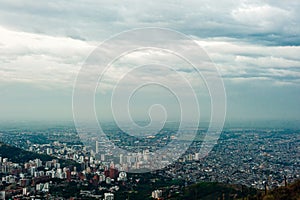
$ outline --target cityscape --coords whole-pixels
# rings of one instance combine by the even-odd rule
[[[153,0],[149,1],[135,0],[53,0],[49,1],[23,0],[0,0],[0,200],[300,200],[300,1],[260,0]]]
[[[155,187],[153,183],[153,189],[146,195],[148,199],[162,199],[178,195],[184,195],[182,188],[200,182],[222,183],[226,184],[239,185],[261,191],[282,187],[299,179],[300,173],[299,143],[300,139],[299,129],[241,128],[232,128],[224,129],[218,142],[208,156],[204,158],[199,158],[200,141],[195,140],[187,151],[175,162],[160,170],[152,171],[146,175],[127,172],[131,169],[140,170],[147,167],[148,161],[156,142],[165,142],[161,138],[155,141],[151,145],[131,146],[132,149],[145,148],[130,156],[119,155],[115,157],[109,152],[101,151],[101,149],[109,149],[105,144],[95,141],[95,148],[82,145],[74,128],[70,126],[31,130],[19,128],[1,130],[1,149],[10,145],[26,151],[31,155],[23,155],[26,159],[22,162],[17,162],[7,157],[3,157],[3,149],[0,153],[1,157],[1,196],[15,199],[47,199],[68,198],[113,199],[126,194],[130,198],[129,192],[134,191],[133,187],[139,187],[141,177],[149,177],[149,181],[163,178],[174,185],[163,185]],[[174,131],[162,131],[165,139],[167,134],[171,137]],[[199,133],[205,132],[203,128],[199,128]],[[115,137],[121,138],[121,133]],[[112,126],[109,130],[117,129]],[[130,143],[125,143],[128,148]],[[69,188],[68,193],[64,188]],[[156,135],[158,139],[160,134]]]

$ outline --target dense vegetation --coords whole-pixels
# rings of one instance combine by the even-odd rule
[[[207,182],[203,182],[191,185],[186,186],[184,181],[170,179],[153,174],[149,173],[143,174],[131,174],[132,181],[139,180],[139,184],[129,184],[121,189],[116,195],[116,199],[126,199],[142,200],[151,199],[151,192],[156,189],[161,189],[163,192],[163,198],[171,200],[183,200],[187,199],[194,200],[201,199],[205,200],[220,199],[231,199],[246,198],[249,196],[254,196],[257,192],[257,190],[238,185],[229,185],[218,183]]]
[[[255,189],[249,188],[243,186],[231,185],[227,185],[219,183],[213,183],[204,182],[196,184],[190,186],[185,189],[185,192],[182,199],[201,199],[205,200],[220,199],[233,199],[246,198],[246,197],[251,195],[256,194],[257,191]]]
[[[24,163],[29,161],[30,160],[39,159],[44,162],[46,161],[50,161],[53,159],[57,159],[56,157],[51,156],[44,154],[39,154],[34,152],[30,152],[16,147],[7,145],[2,143],[0,143],[0,157],[5,158],[9,158],[9,161],[11,161],[15,163]],[[62,167],[75,166],[79,169],[81,168],[81,165],[75,162],[70,160],[58,159]]]
[[[300,180],[297,180],[297,181],[291,184],[286,187],[280,187],[270,191],[268,191],[266,195],[262,194],[259,194],[257,195],[253,198],[251,199],[260,200],[299,200],[300,198]]]

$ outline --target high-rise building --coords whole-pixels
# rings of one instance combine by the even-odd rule
[[[42,165],[42,161],[39,159],[35,159],[35,161],[34,161],[36,165],[36,167],[41,167]]]
[[[96,154],[100,153],[99,152],[99,142],[97,140],[95,146],[96,144]]]
[[[124,158],[123,154],[120,154],[120,159],[119,163],[122,164],[123,164],[125,159]]]
[[[112,179],[116,179],[118,175],[118,170],[114,168],[110,168],[109,171],[109,177]]]
[[[152,195],[152,198],[156,199],[160,199],[162,196],[162,190],[155,190],[153,191],[151,197]]]
[[[47,150],[46,150],[48,155],[51,155],[53,152],[52,148],[47,148]]]
[[[114,200],[114,194],[112,193],[104,193],[104,200]]]

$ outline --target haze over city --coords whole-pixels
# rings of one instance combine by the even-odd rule
[[[73,86],[78,72],[88,56],[99,44],[108,38],[123,31],[136,28],[151,27],[167,28],[182,32],[194,40],[205,50],[217,67],[224,81],[227,98],[227,122],[240,121],[255,121],[266,120],[295,121],[300,120],[300,81],[300,51],[299,24],[300,18],[298,1],[238,1],[228,0],[219,2],[211,1],[134,1],[130,0],[122,1],[53,1],[45,3],[33,1],[12,1],[6,0],[0,2],[0,95],[0,120],[55,120],[72,121],[72,96]],[[109,96],[112,86],[109,80],[118,78],[117,70],[132,64],[143,64],[154,57],[156,52],[144,52],[130,55],[119,61],[106,76],[107,81],[104,89],[99,90],[97,104],[100,113],[105,113],[104,120],[111,121],[110,110],[102,102]],[[170,107],[169,120],[177,121],[176,103],[163,89],[154,89],[154,94],[147,90],[137,96],[132,110],[135,120],[148,120],[148,112],[144,109],[155,100]],[[209,97],[206,89],[195,81],[195,88],[199,88],[198,93],[202,108],[204,121],[209,120]],[[153,72],[147,72],[147,77],[154,80],[160,77],[173,81],[164,70]],[[193,72],[183,71],[184,75],[188,76],[192,82],[194,77]],[[174,58],[166,57],[170,64],[174,63]],[[161,96],[157,99],[150,99],[154,95]],[[134,76],[127,84],[135,81]]]
[[[117,200],[227,200],[231,199],[264,200],[300,200],[300,11],[300,1],[260,0],[154,0],[150,1],[136,0],[55,0],[47,1],[25,0],[0,0],[0,199],[29,200],[49,199],[70,200],[84,199]]]

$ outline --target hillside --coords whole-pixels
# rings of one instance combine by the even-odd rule
[[[55,158],[53,157],[48,155],[31,152],[15,147],[0,143],[0,156],[3,158],[9,158],[9,160],[15,163],[22,163],[27,162],[30,160],[36,159],[37,158],[43,161],[49,161]]]
[[[295,181],[297,182],[292,183],[286,187],[281,187],[268,191],[266,195],[262,191],[258,191],[254,189],[235,185],[229,185],[218,183],[207,183],[205,182],[196,184],[186,187],[185,191],[183,196],[181,197],[169,198],[173,200],[186,199],[191,199],[195,200],[199,199],[203,200],[224,199],[236,199],[259,200],[300,200],[300,180]]]
[[[239,185],[228,185],[220,183],[213,183],[204,182],[200,183],[189,186],[185,189],[185,193],[183,197],[183,199],[201,199],[205,200],[222,199],[233,199],[244,198],[250,195],[256,194],[257,191],[254,189]]]
[[[300,180],[297,180],[297,181],[291,184],[286,187],[280,187],[270,191],[265,195],[258,199],[265,200],[300,200]]]
[[[10,146],[6,144],[0,143],[0,157],[4,158],[8,158],[10,162],[11,161],[15,163],[24,163],[30,161],[28,160],[33,160],[37,158],[44,162],[46,161],[50,161],[53,159],[57,159],[56,157],[51,156],[44,154],[40,154],[33,152],[28,151],[12,146]],[[76,166],[78,170],[79,169],[81,168],[80,164],[70,160],[58,159],[62,167],[69,166]]]

